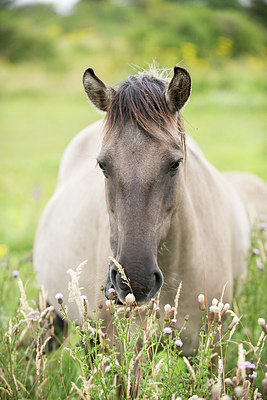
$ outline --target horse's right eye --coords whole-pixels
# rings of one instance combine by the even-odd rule
[[[98,162],[98,165],[101,170],[103,173],[106,178],[107,176],[107,171],[105,165],[100,162]]]

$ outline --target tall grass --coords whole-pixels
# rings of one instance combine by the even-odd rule
[[[104,299],[92,315],[88,315],[86,296],[82,296],[79,286],[79,277],[84,264],[69,272],[72,278],[69,299],[76,302],[80,315],[81,325],[69,320],[68,335],[62,338],[62,332],[57,333],[53,309],[47,306],[44,292],[33,291],[29,282],[23,285],[20,276],[24,277],[24,268],[30,269],[30,264],[16,266],[19,270],[12,270],[15,261],[2,254],[2,266],[0,270],[1,293],[12,293],[3,305],[1,322],[0,387],[3,399],[73,399],[77,398],[88,399],[146,399],[150,398],[167,399],[239,399],[263,399],[267,392],[267,382],[264,369],[266,358],[265,344],[267,329],[264,317],[266,301],[266,262],[267,240],[266,221],[259,221],[253,233],[248,273],[241,292],[235,299],[232,309],[220,299],[213,299],[207,310],[205,297],[200,294],[197,304],[202,315],[202,327],[199,333],[199,347],[197,355],[192,358],[183,356],[183,344],[180,338],[190,316],[185,316],[183,326],[176,326],[176,315],[179,311],[179,290],[173,306],[168,304],[159,310],[158,299],[152,299],[147,306],[136,307],[133,294],[128,295],[124,306],[116,306],[116,292],[110,289],[109,300]],[[58,311],[64,319],[68,320],[67,299],[58,293]],[[102,309],[107,309],[111,320],[109,329],[105,330],[102,315]]]

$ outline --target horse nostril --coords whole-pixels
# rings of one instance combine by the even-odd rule
[[[155,272],[154,274],[155,284],[154,288],[155,288],[157,292],[161,287],[163,283],[163,276],[161,272]]]
[[[117,273],[118,273],[116,269],[113,267],[110,272],[110,277],[111,281],[114,286],[115,288],[116,286],[116,281]]]

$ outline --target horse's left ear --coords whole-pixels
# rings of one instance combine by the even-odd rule
[[[103,111],[107,111],[109,105],[113,97],[115,90],[111,87],[107,85],[98,78],[95,74],[93,68],[89,68],[84,72],[83,79],[83,83],[85,91],[89,99],[99,110]]]
[[[191,91],[191,78],[189,73],[186,69],[176,66],[174,68],[174,75],[167,89],[165,96],[168,107],[173,114],[178,111],[182,108],[189,98]]]

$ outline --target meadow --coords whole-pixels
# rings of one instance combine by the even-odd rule
[[[0,392],[3,399],[116,398],[119,382],[113,379],[115,375],[123,377],[125,390],[123,397],[130,398],[129,385],[135,382],[134,367],[126,357],[119,368],[116,361],[120,357],[101,340],[101,310],[96,310],[96,333],[87,328],[82,329],[72,326],[67,337],[62,341],[61,333],[53,331],[52,310],[45,310],[45,302],[35,279],[32,264],[32,249],[34,234],[42,211],[56,184],[58,166],[64,149],[79,130],[102,117],[88,102],[82,88],[81,77],[87,67],[93,67],[100,78],[113,86],[140,68],[145,68],[156,59],[160,67],[171,68],[177,63],[190,71],[193,81],[192,96],[183,113],[186,131],[197,141],[209,161],[221,171],[240,170],[254,173],[267,181],[266,91],[267,87],[265,32],[260,23],[252,21],[239,10],[204,9],[192,2],[190,6],[161,1],[151,0],[151,7],[145,7],[142,1],[130,9],[108,2],[82,2],[72,16],[57,17],[48,6],[29,7],[22,10],[1,9],[2,41],[0,51],[0,140],[0,344]],[[127,309],[120,310],[121,322],[114,313],[114,329],[128,334],[122,337],[122,351],[132,355],[139,334],[144,342],[142,357],[136,361],[146,379],[137,390],[139,398],[213,398],[263,398],[266,393],[265,367],[267,356],[265,347],[266,325],[258,325],[258,319],[266,317],[266,254],[267,250],[265,221],[258,221],[253,230],[248,275],[241,292],[236,296],[223,330],[214,316],[206,309],[203,313],[203,329],[200,333],[200,349],[197,357],[189,361],[192,371],[183,360],[182,348],[173,344],[179,337],[179,331],[172,327],[168,314],[165,326],[158,326],[156,312],[149,307],[143,311],[145,328],[129,338],[129,326],[135,322],[136,307],[130,306],[130,318],[124,318]],[[223,336],[215,350],[208,338],[218,332]],[[235,331],[230,338],[228,328],[235,313],[238,318]],[[221,356],[213,369],[210,361],[213,351]],[[161,332],[162,348],[158,352],[159,342],[154,333],[154,328]],[[255,366],[244,371],[242,357]],[[147,334],[154,356],[151,362],[147,344]],[[240,396],[235,387],[241,387],[244,393]],[[184,25],[176,23],[180,14]],[[103,307],[114,307],[110,303],[106,305],[103,297]],[[163,330],[171,326],[171,335]],[[51,335],[53,340],[46,341]]]

